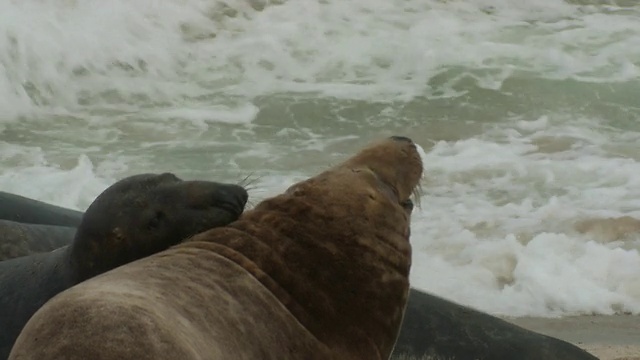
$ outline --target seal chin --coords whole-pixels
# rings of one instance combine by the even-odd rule
[[[230,203],[221,203],[219,204],[215,207],[223,210],[228,213],[237,218],[238,217],[242,214],[243,210],[242,206],[238,204]]]

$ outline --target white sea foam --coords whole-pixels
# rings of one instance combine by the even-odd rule
[[[141,110],[151,105],[190,105],[205,95],[218,105],[227,104],[231,95],[253,97],[285,92],[305,92],[352,99],[384,100],[461,94],[457,88],[468,79],[487,89],[499,89],[507,77],[534,72],[548,78],[564,79],[569,78],[598,82],[624,81],[637,78],[640,53],[640,26],[637,7],[603,13],[601,7],[572,5],[562,0],[548,0],[540,2],[403,0],[370,2],[301,0],[278,2],[259,11],[238,1],[212,2],[201,0],[146,2],[86,0],[61,2],[57,1],[6,2],[0,3],[0,105],[6,112],[1,121],[57,108],[83,110],[89,102],[95,107],[119,105]],[[439,79],[448,74],[446,82]]]
[[[546,121],[537,120],[524,127],[535,132],[521,135],[516,129],[495,131],[491,140],[472,139],[450,143],[438,142],[426,156],[424,192],[421,209],[416,213],[412,234],[415,262],[412,272],[413,285],[493,313],[508,315],[536,315],[640,313],[640,253],[640,228],[617,239],[603,239],[592,233],[581,233],[575,228],[579,221],[593,218],[606,220],[603,226],[619,226],[605,219],[629,215],[639,218],[640,200],[640,163],[629,159],[608,157],[598,145],[603,135],[592,137],[588,131],[579,135],[570,123],[560,126],[545,126]],[[569,147],[562,138],[563,131],[576,136]],[[555,152],[548,152],[551,141],[557,141]],[[550,137],[543,143],[535,140]],[[617,137],[609,135],[608,142]]]
[[[96,168],[88,158],[83,155],[79,157],[77,165],[70,169],[62,169],[56,166],[49,165],[41,159],[41,154],[34,154],[38,159],[34,162],[39,165],[17,166],[5,171],[0,176],[0,190],[9,192],[70,208],[80,210],[84,210],[99,193],[115,180],[110,176],[99,176],[101,172],[111,173],[113,164],[103,164],[101,169]]]

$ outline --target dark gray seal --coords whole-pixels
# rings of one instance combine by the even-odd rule
[[[73,238],[76,232],[76,227],[24,223],[6,220],[0,220],[0,261],[6,260],[38,253],[47,252],[69,244]]]
[[[50,252],[0,262],[0,359],[6,359],[16,338],[26,322],[46,301],[62,291],[78,283],[119,266],[161,251],[199,232],[227,224],[237,219],[243,211],[247,198],[247,191],[242,186],[202,181],[183,181],[172,174],[165,173],[160,175],[150,174],[136,175],[117,182],[99,195],[86,211],[79,226],[73,242],[69,245]]]
[[[417,290],[411,289],[402,327],[391,358],[393,360],[532,360],[598,360],[595,356],[567,342],[531,331],[490,315]]]
[[[0,219],[24,223],[51,225],[76,227],[81,223],[82,212],[64,208],[18,195],[0,191]]]

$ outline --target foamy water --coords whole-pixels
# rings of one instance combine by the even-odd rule
[[[633,1],[557,0],[525,1],[500,0],[284,1],[255,0],[235,1],[174,0],[162,1],[35,0],[0,3],[0,189],[84,210],[97,194],[117,179],[134,173],[171,171],[183,177],[236,182],[247,176],[254,178],[253,203],[339,161],[373,139],[394,134],[409,135],[426,149],[422,199],[413,219],[414,262],[411,283],[416,287],[503,316],[640,313],[640,209],[640,108],[637,103],[640,92],[640,8]]]

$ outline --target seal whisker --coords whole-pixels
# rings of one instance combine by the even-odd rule
[[[255,202],[251,200],[248,200],[247,205],[247,209],[253,209],[255,207],[257,203],[258,203],[262,201]]]
[[[249,195],[247,202],[245,206],[245,210],[248,210],[254,208],[257,204],[261,202],[267,198],[264,194],[267,193],[265,189],[254,187],[256,188],[246,188],[247,191]],[[256,193],[262,193],[261,196],[256,196]]]
[[[243,186],[247,184],[245,182],[249,181],[250,178],[253,174],[253,172],[252,172],[248,174],[237,183],[237,185]]]
[[[256,186],[252,187],[244,186],[246,187],[244,187],[247,192],[254,192],[258,191],[259,192],[264,191],[264,189],[262,189]]]
[[[251,195],[248,201],[247,200],[247,204],[246,208],[249,209],[253,208],[259,203],[267,199],[267,196],[255,196],[255,192],[253,192],[249,195]]]
[[[423,194],[423,190],[421,184],[418,184],[412,191],[412,195],[411,197],[416,207],[421,208],[421,199]]]
[[[262,179],[262,176],[253,176],[256,175],[252,172],[251,172],[238,182],[237,185],[245,187],[245,188],[256,183],[258,180]]]

